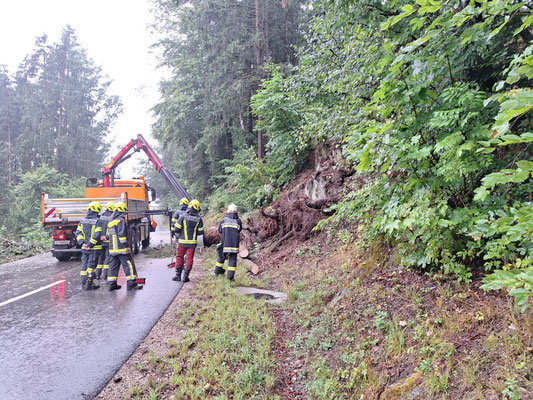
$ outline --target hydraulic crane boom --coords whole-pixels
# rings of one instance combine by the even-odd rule
[[[187,191],[171,171],[164,166],[159,158],[152,149],[141,134],[139,134],[136,139],[132,139],[111,161],[104,169],[102,173],[104,187],[114,187],[114,174],[116,167],[129,158],[136,152],[143,150],[156,169],[164,178],[171,187],[178,197],[185,197],[190,200],[191,198]],[[132,153],[128,154],[132,149],[134,149]]]

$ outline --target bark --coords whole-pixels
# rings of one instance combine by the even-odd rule
[[[245,268],[253,274],[256,275],[259,273],[259,266],[250,260],[248,259],[242,259],[242,257],[239,261]]]
[[[260,81],[260,75],[261,53],[261,40],[260,13],[259,0],[255,0],[255,27],[256,41],[255,46],[256,74],[258,82]],[[257,156],[259,160],[263,159],[264,153],[263,132],[259,130],[257,132],[257,140],[258,144],[257,151]]]

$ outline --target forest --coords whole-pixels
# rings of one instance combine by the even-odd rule
[[[342,150],[342,169],[354,172],[364,181],[356,190],[347,186],[329,205],[316,230],[363,223],[365,239],[382,238],[398,248],[402,264],[426,271],[438,271],[468,282],[474,274],[487,274],[486,289],[508,288],[519,306],[525,306],[532,289],[533,232],[531,123],[533,62],[531,1],[372,1],[224,0],[190,1],[157,0],[154,25],[160,33],[161,66],[172,72],[160,85],[161,101],[152,108],[155,118],[152,134],[159,140],[165,160],[194,195],[216,210],[231,201],[247,211],[268,206],[298,173],[308,167],[309,155],[322,144]],[[74,29],[66,26],[58,43],[50,43],[44,34],[13,75],[0,69],[0,132],[3,141],[1,181],[7,191],[0,202],[2,230],[31,241],[46,239],[38,220],[38,194],[81,193],[85,178],[97,176],[107,155],[107,136],[122,107],[119,99],[108,92],[109,82],[78,43]],[[161,188],[164,197],[173,202],[166,188]],[[145,171],[156,180],[154,171]]]
[[[169,353],[169,361],[148,359],[155,374],[169,367],[172,378],[160,388],[189,396],[202,388],[233,398],[323,398],[398,399],[411,398],[520,399],[531,393],[531,304],[533,297],[533,43],[533,1],[505,0],[153,0],[153,12],[160,66],[167,72],[159,84],[160,100],[153,107],[152,135],[157,141],[156,152],[210,215],[221,215],[229,203],[235,203],[245,224],[245,240],[262,271],[263,285],[285,290],[290,302],[280,310],[266,311],[259,302],[234,310],[238,301],[224,305],[235,293],[213,281],[201,283],[218,304],[183,307],[185,340]],[[74,28],[67,26],[56,44],[43,35],[13,74],[0,65],[0,159],[4,167],[0,173],[4,194],[0,199],[0,232],[14,240],[46,246],[50,235],[42,229],[38,212],[42,191],[55,196],[82,196],[86,179],[98,176],[107,158],[113,124],[121,114],[121,100],[109,90],[110,82],[78,42]],[[271,375],[288,353],[292,368],[305,370],[303,384],[285,397]],[[165,203],[175,207],[178,201],[148,162],[142,169]],[[131,395],[156,391],[152,382],[144,388],[131,389]],[[247,354],[224,353],[237,342]],[[217,331],[219,318],[231,326]],[[293,373],[283,378],[293,386]],[[228,363],[215,362],[225,354]],[[180,367],[197,364],[185,372]]]
[[[194,2],[158,1],[161,20],[163,63],[173,70],[172,77],[161,84],[163,99],[155,108],[154,135],[178,156],[173,159],[175,169],[200,198],[208,197],[215,208],[232,201],[248,211],[269,205],[298,172],[306,168],[310,153],[322,144],[340,147],[344,158],[339,168],[351,169],[365,180],[355,191],[347,188],[328,208],[329,217],[321,221],[315,229],[363,223],[365,239],[382,238],[397,247],[402,265],[451,275],[468,282],[474,274],[488,274],[486,289],[508,288],[520,307],[526,306],[533,278],[532,140],[531,123],[533,62],[530,1],[311,1],[210,1]]]

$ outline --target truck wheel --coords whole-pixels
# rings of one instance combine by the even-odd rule
[[[64,261],[69,261],[71,257],[71,254],[69,253],[59,253],[55,255],[55,258],[59,261],[66,262]]]
[[[148,236],[141,242],[143,250],[148,248],[150,244],[150,234],[148,231]]]
[[[133,254],[138,254],[139,252],[139,238],[138,240],[139,235],[138,230],[134,228],[132,231],[132,249],[131,249]]]

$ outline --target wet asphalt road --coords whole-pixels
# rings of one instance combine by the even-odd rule
[[[124,285],[120,291],[108,292],[104,285],[96,291],[83,291],[80,286],[79,261],[59,262],[49,254],[45,254],[14,262],[0,265],[0,400],[90,399],[100,391],[129,357],[158,320],[181,289],[182,283],[172,282],[173,270],[167,268],[168,259],[147,258],[142,254],[136,255],[135,260],[139,276],[147,279],[143,290],[129,291],[125,289],[124,275],[121,268],[118,283]],[[152,236],[152,245],[164,240],[168,242],[168,230]],[[55,285],[11,302],[17,297],[51,284]]]

